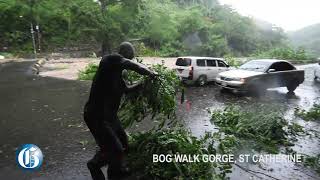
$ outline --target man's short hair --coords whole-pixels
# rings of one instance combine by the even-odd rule
[[[133,45],[129,42],[122,42],[120,45],[119,50],[119,54],[120,54],[124,57],[128,59],[133,59],[135,54],[135,49]]]

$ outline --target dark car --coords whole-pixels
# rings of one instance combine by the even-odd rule
[[[286,87],[290,93],[293,93],[296,88],[304,81],[304,70],[297,70],[292,64],[287,61],[283,60],[269,59],[263,59],[259,60],[253,60],[246,63],[241,66],[237,69],[220,73],[216,79],[216,84],[225,89],[230,89],[237,92],[244,91],[249,91],[260,92],[265,90],[269,88],[282,87]]]

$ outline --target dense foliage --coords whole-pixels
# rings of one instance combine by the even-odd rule
[[[293,44],[293,45],[297,47],[301,47],[301,46],[306,48],[306,52],[307,50],[312,56],[316,57],[320,57],[320,45],[319,47],[320,41],[320,25],[319,23],[301,29],[297,31],[289,33],[289,38]]]
[[[157,77],[153,79],[145,76],[138,76],[133,72],[129,73],[129,81],[133,82],[139,80],[143,79],[143,88],[138,92],[128,93],[123,100],[119,114],[119,116],[124,126],[125,127],[129,127],[135,122],[143,120],[146,116],[159,122],[159,127],[161,128],[167,120],[175,120],[176,100],[176,95],[179,90],[182,90],[179,79],[174,71],[165,67],[166,66],[158,64],[152,66],[151,69],[158,73]]]
[[[256,150],[260,151],[264,151],[272,153],[277,153],[280,145],[292,145],[289,141],[288,134],[295,135],[302,131],[301,127],[297,124],[289,124],[283,117],[281,113],[280,109],[277,108],[259,104],[254,104],[254,108],[242,109],[237,106],[228,106],[223,110],[219,110],[211,112],[212,116],[212,120],[214,124],[218,126],[220,131],[226,134],[233,135],[240,141],[245,140],[242,142],[246,143],[250,142],[249,144]]]
[[[176,100],[176,95],[179,90],[182,90],[179,79],[174,71],[165,67],[164,65],[158,64],[153,66],[150,68],[159,74],[156,78],[152,79],[146,76],[142,76],[132,71],[127,72],[127,74],[124,74],[124,78],[127,82],[129,86],[142,81],[143,84],[139,91],[128,93],[124,96],[121,104],[119,113],[118,113],[124,127],[126,128],[131,126],[135,122],[139,122],[147,117],[152,119],[158,122],[158,127],[162,128],[167,119],[173,120],[175,118]],[[84,70],[79,72],[78,77],[81,80],[92,80],[97,70],[98,66],[94,64],[89,64]]]
[[[266,58],[275,59],[294,60],[310,60],[313,58],[308,55],[308,53],[302,48],[295,49],[288,47],[284,47],[280,48],[277,48],[266,51],[257,52],[251,56],[253,56],[259,58]]]
[[[135,1],[125,0],[99,0],[95,1],[83,0],[64,1],[48,0],[44,1],[36,0],[23,1],[19,0],[0,1],[0,40],[2,49],[13,52],[19,51],[32,52],[32,44],[30,30],[31,22],[35,33],[36,44],[43,50],[53,51],[57,48],[76,49],[81,48],[95,50],[100,46],[100,53],[104,54],[109,53],[123,40],[131,40],[135,42],[141,55],[173,56],[184,55],[220,56],[228,54],[236,56],[246,56],[259,50],[264,51],[274,47],[280,47],[284,44],[285,36],[281,28],[275,28],[263,29],[257,26],[253,19],[240,15],[231,8],[221,4],[216,0],[209,1],[171,0],[139,0]],[[40,28],[38,32],[36,28],[37,24]]]

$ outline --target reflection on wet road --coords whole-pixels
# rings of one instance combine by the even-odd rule
[[[86,167],[86,161],[91,158],[95,150],[94,143],[82,120],[82,108],[87,98],[90,82],[74,81],[53,78],[34,76],[30,74],[26,74],[27,69],[35,62],[29,61],[24,62],[0,64],[0,93],[1,97],[0,106],[0,179],[90,179],[89,173]],[[239,96],[228,93],[221,93],[218,87],[211,85],[203,87],[188,87],[186,90],[186,103],[178,106],[177,115],[184,123],[195,135],[200,136],[206,131],[216,131],[215,127],[210,122],[209,115],[207,112],[207,108],[217,109],[225,107],[226,104],[238,104],[245,106],[255,102],[273,104],[281,104],[288,107],[285,113],[286,117],[291,119],[295,107],[309,108],[320,97],[320,83],[318,84],[313,82],[313,69],[315,65],[307,65],[298,67],[306,70],[306,81],[296,89],[296,96],[288,98],[286,88],[279,88],[268,90],[266,96],[262,97]],[[16,166],[15,159],[15,149],[23,143],[32,143],[38,145],[44,153],[44,163],[40,172],[24,172]],[[276,169],[269,173],[281,179],[291,177],[301,179],[308,179],[303,173],[294,170],[294,166],[282,167],[273,165]],[[319,153],[320,145],[319,141],[302,139],[296,144],[295,150],[311,154]],[[249,174],[235,169],[231,176],[232,179],[249,179]],[[319,123],[303,122],[300,120],[295,120],[301,123],[305,123],[305,126],[315,127],[319,127]],[[253,169],[262,170],[256,167],[251,167]]]

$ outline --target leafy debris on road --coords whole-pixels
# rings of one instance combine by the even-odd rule
[[[302,109],[298,108],[295,109],[295,115],[307,121],[319,121],[320,119],[320,103],[316,104],[316,102],[311,109],[307,111]]]
[[[293,145],[290,141],[289,134],[294,136],[299,133],[295,131],[302,131],[299,125],[295,124],[289,124],[283,117],[280,110],[276,107],[268,106],[259,104],[255,104],[250,108],[246,109],[242,109],[238,106],[228,106],[223,110],[217,110],[211,112],[212,122],[219,127],[219,131],[225,134],[234,135],[241,144],[249,142],[253,145],[253,149],[260,151],[265,151],[271,153],[278,153],[280,145],[289,146]]]
[[[130,141],[130,147],[128,161],[132,170],[139,179],[225,179],[227,174],[231,172],[232,167],[230,163],[221,163],[200,161],[196,163],[180,162],[153,162],[153,155],[168,154],[172,155],[179,154],[203,155],[206,154],[226,153],[214,148],[213,145],[216,140],[216,138],[208,133],[203,138],[195,138],[189,131],[181,129],[169,129],[171,130],[155,131],[151,131],[144,133],[139,133],[131,135],[129,139]]]

